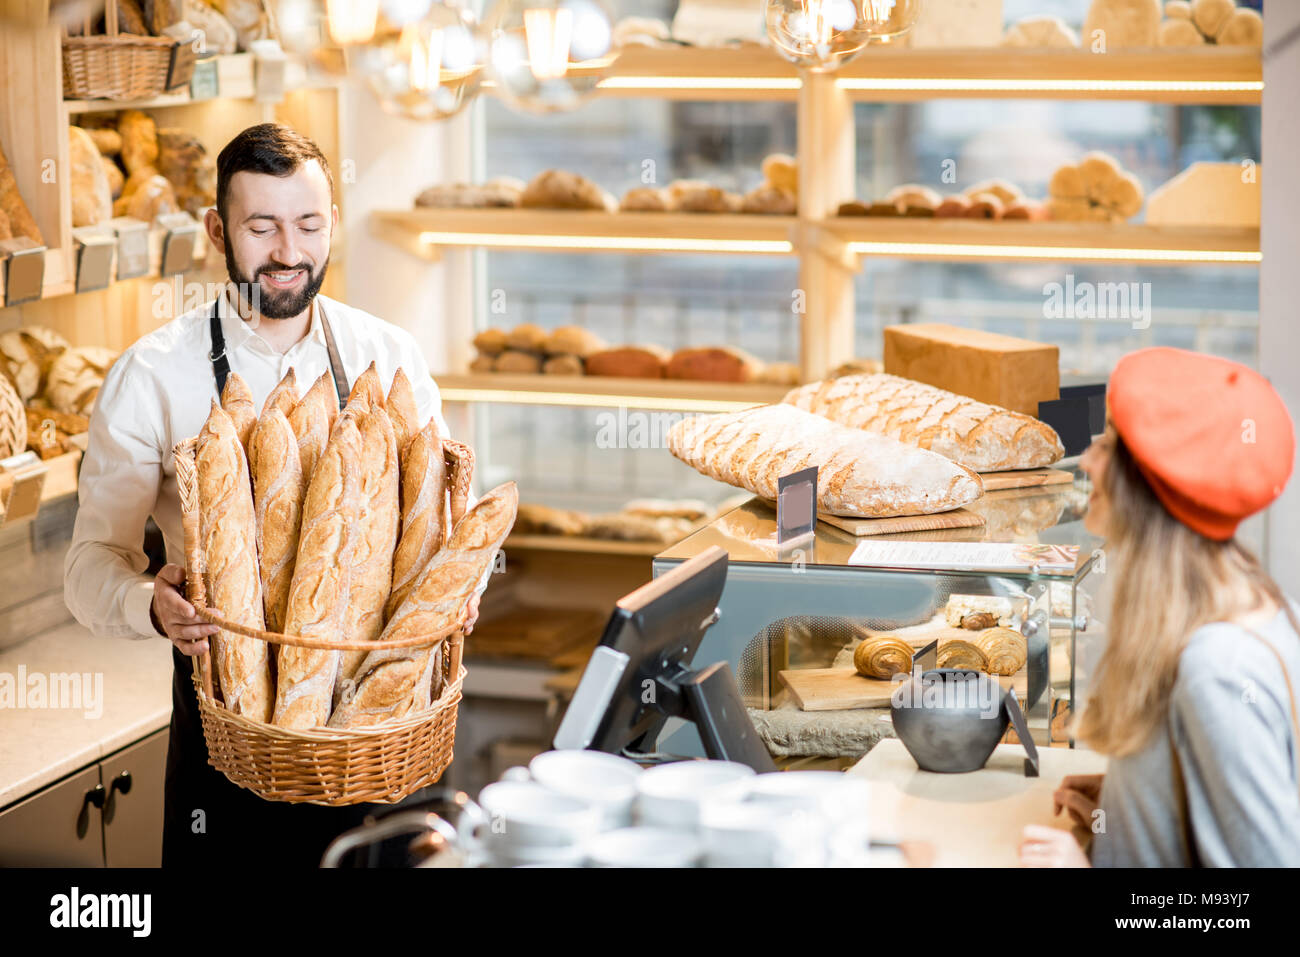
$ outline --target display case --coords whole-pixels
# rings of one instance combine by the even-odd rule
[[[891,681],[869,681],[855,673],[853,653],[860,640],[881,634],[895,635],[919,650],[931,641],[974,640],[977,619],[960,617],[961,595],[1006,600],[964,603],[999,607],[999,626],[1012,628],[1025,638],[1023,666],[999,680],[1014,689],[1027,713],[1031,734],[1039,744],[1068,744],[1068,712],[1082,689],[1076,685],[1076,664],[1100,630],[1090,614],[1105,562],[1101,541],[1084,530],[1082,518],[1087,502],[1086,479],[1077,474],[1072,483],[988,492],[971,506],[985,521],[979,526],[859,538],[819,520],[811,537],[779,546],[775,510],[757,498],[730,511],[654,558],[655,576],[715,545],[728,551],[730,564],[718,622],[708,631],[695,659],[697,667],[724,660],[729,663],[759,734],[777,759],[820,758],[856,759],[892,732],[888,709]],[[662,751],[702,754],[692,728],[669,723],[657,744]],[[972,550],[970,542],[994,547]]]

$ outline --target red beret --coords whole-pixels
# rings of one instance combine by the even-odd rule
[[[1280,495],[1292,471],[1295,449],[1293,423],[1281,398],[1264,377],[1240,363],[1179,349],[1160,347],[1136,351],[1120,359],[1108,381],[1107,400],[1113,424],[1160,501],[1177,520],[1212,540],[1229,540],[1241,520],[1268,506]]]

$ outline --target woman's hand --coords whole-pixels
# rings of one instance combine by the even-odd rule
[[[1090,862],[1072,833],[1057,828],[1038,825],[1028,825],[1024,828],[1020,851],[1021,866],[1038,868],[1059,867],[1091,867]]]
[[[159,572],[155,579],[151,615],[155,626],[169,638],[177,649],[187,656],[200,655],[208,650],[208,637],[218,631],[218,627],[199,618],[194,608],[179,589],[186,581],[186,570],[177,564],[166,564]]]
[[[1091,830],[1095,819],[1094,813],[1099,806],[1100,796],[1104,775],[1100,774],[1066,776],[1057,790],[1053,794],[1055,814],[1059,815],[1064,808],[1076,824]]]

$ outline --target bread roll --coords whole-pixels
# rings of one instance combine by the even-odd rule
[[[1191,8],[1192,20],[1196,27],[1208,38],[1216,38],[1221,29],[1226,25],[1237,9],[1234,0],[1191,0]]]
[[[400,475],[395,436],[391,422],[383,408],[376,408],[360,418],[359,425],[362,443],[361,477],[362,487],[361,531],[352,560],[353,565],[343,637],[348,640],[375,640],[384,627],[384,608],[392,587],[394,554],[400,521],[399,495]],[[341,653],[336,679],[334,703],[342,696],[342,681],[351,677],[365,655],[365,651],[346,650]]]
[[[1158,28],[1157,39],[1158,45],[1165,47],[1182,47],[1203,45],[1207,42],[1204,36],[1189,19],[1174,18],[1162,21]]]
[[[666,365],[671,355],[667,350],[655,345],[618,347],[594,353],[586,358],[586,372],[590,375],[617,376],[639,378],[664,378]]]
[[[542,208],[613,211],[617,209],[617,202],[594,182],[578,174],[563,170],[551,169],[540,173],[527,184],[520,197],[520,206],[526,208]]]
[[[1010,27],[1004,36],[1002,44],[1006,46],[1033,47],[1079,47],[1079,36],[1060,18],[1049,16],[1033,16],[1022,19]]]
[[[958,638],[942,642],[938,650],[937,663],[940,668],[968,669],[984,672],[989,671],[989,663],[983,652],[973,643]]]
[[[508,349],[494,359],[493,370],[497,372],[531,374],[540,373],[543,361],[542,357],[536,353]]]
[[[328,441],[332,429],[331,408],[337,411],[337,395],[330,377],[327,372],[317,380],[289,414],[289,422],[297,441],[302,475],[308,484],[314,473],[315,467]]]
[[[739,412],[689,418],[676,423],[667,434],[670,452],[705,475],[775,501],[780,477],[814,464],[819,466],[818,507],[833,514],[863,517],[925,514],[955,509],[983,494],[978,476],[940,455],[875,433],[849,428],[783,403]]]
[[[667,212],[675,208],[672,196],[665,190],[655,187],[643,186],[629,189],[620,201],[619,209],[623,211]]]
[[[1049,195],[1054,198],[1077,199],[1085,199],[1087,195],[1087,189],[1078,167],[1072,164],[1067,164],[1058,168],[1053,174],[1049,181]]]
[[[151,116],[137,110],[125,110],[119,115],[117,129],[121,139],[121,159],[128,175],[144,168],[156,169],[158,157],[157,127]]]
[[[242,445],[247,449],[249,439],[258,419],[252,394],[244,380],[233,371],[228,374],[221,396],[221,407],[231,418]]]
[[[475,357],[469,364],[469,371],[472,373],[490,373],[495,371],[495,358],[492,356],[481,354]]]
[[[589,519],[586,514],[576,511],[552,508],[544,505],[523,503],[519,505],[513,531],[518,534],[574,536],[581,535]]]
[[[1025,220],[1036,221],[1046,219],[1047,211],[1045,204],[1032,200],[1020,200],[1005,207],[1003,211],[1003,219],[1010,220]]]
[[[1003,205],[1009,204],[1023,199],[1023,193],[1017,186],[1003,179],[992,179],[983,181],[972,186],[965,191],[966,196],[973,198],[981,193],[993,193]]]
[[[855,649],[853,657],[855,669],[858,674],[868,678],[883,679],[892,678],[895,674],[911,672],[912,666],[913,648],[908,642],[894,635],[869,635],[863,639]]]
[[[507,349],[528,352],[542,353],[548,335],[544,329],[532,323],[524,323],[515,326],[507,336],[505,344]]]
[[[727,191],[703,181],[695,180],[678,180],[671,183],[668,187],[669,194],[676,209],[683,212],[710,212],[719,213],[735,211],[738,204]]]
[[[934,212],[935,217],[944,218],[965,217],[972,206],[969,198],[963,195],[956,194],[944,197]]]
[[[680,379],[727,382],[753,382],[762,366],[759,360],[740,349],[732,347],[681,348],[670,357],[665,369],[665,377],[672,379]]]
[[[480,354],[487,356],[496,356],[507,348],[507,335],[504,330],[492,328],[484,330],[476,335],[473,340],[473,344]]]
[[[836,216],[865,216],[869,214],[869,209],[868,205],[856,200],[851,200],[839,204],[836,211]]]
[[[745,194],[742,199],[741,212],[752,214],[779,215],[794,215],[797,211],[796,199],[793,194],[769,184],[764,183]]]
[[[77,227],[95,225],[106,221],[112,217],[112,197],[110,185],[102,163],[100,155],[87,131],[77,126],[69,126],[69,153],[72,226]]]
[[[942,202],[942,196],[936,191],[923,185],[910,183],[898,186],[891,190],[884,196],[883,201],[891,203],[903,210],[911,206],[916,206],[933,210],[937,208]]]
[[[262,415],[272,408],[279,409],[287,419],[299,402],[295,371],[292,367],[272,390],[263,405]]]
[[[230,417],[213,401],[210,414],[197,439],[195,457],[199,502],[199,544],[205,567],[205,589],[209,607],[231,622],[259,630],[264,628],[263,605],[256,553],[256,520],[245,451]],[[213,636],[212,655],[226,709],[259,722],[266,722],[271,715],[272,695],[269,645],[260,640],[222,631]]]
[[[789,392],[782,401],[849,427],[862,429],[937,452],[959,464],[980,472],[1043,467],[1062,458],[1065,450],[1053,429],[1036,419],[911,380],[887,374],[846,376],[807,385]]]
[[[436,418],[432,420],[410,440],[402,466],[401,477],[401,526],[393,561],[392,589],[384,608],[385,621],[390,619],[414,585],[417,577],[434,554],[442,547],[446,530],[444,524],[447,489],[447,467],[443,452],[443,438],[439,432]]]
[[[346,408],[354,408],[355,403],[355,411],[360,414],[376,409],[380,410],[384,409],[385,398],[383,387],[373,360],[363,373],[355,381],[347,401]]]
[[[414,392],[410,382],[400,366],[395,373],[384,406],[391,422],[398,451],[399,462],[404,470],[405,464],[405,448],[420,429],[418,412]]]
[[[443,439],[444,459],[448,467],[449,513],[448,527],[453,528],[459,523],[466,511],[475,463],[474,451],[468,446],[450,439]]]
[[[575,355],[565,354],[551,355],[542,365],[541,371],[545,374],[554,375],[584,375],[584,367],[583,360]]]
[[[567,325],[558,327],[547,335],[542,342],[542,351],[548,354],[569,354],[582,358],[606,348],[606,344],[600,337],[580,326]]]
[[[798,167],[797,160],[791,155],[780,153],[773,153],[764,158],[761,166],[765,182],[793,197],[798,197]]]
[[[990,627],[975,638],[973,643],[984,655],[988,665],[987,669],[990,673],[1003,676],[1012,676],[1023,668],[1027,660],[1027,641],[1021,633],[1012,629],[1003,627]]]
[[[297,440],[282,407],[269,399],[249,441],[249,465],[251,470],[256,523],[257,554],[267,630],[284,633],[287,604],[299,539],[302,509],[308,481],[303,472]]]
[[[1191,20],[1191,5],[1189,0],[1168,0],[1164,5],[1164,14],[1166,18],[1177,19]]]
[[[1215,42],[1219,45],[1229,45],[1261,47],[1263,39],[1263,19],[1257,11],[1246,8],[1239,8],[1225,21],[1215,36]]]
[[[1003,202],[994,192],[982,192],[970,196],[970,205],[964,213],[965,218],[1001,220],[1003,211]]]
[[[513,524],[518,502],[515,483],[507,483],[487,493],[454,529],[445,547],[437,553],[422,572],[418,582],[382,632],[381,640],[398,640],[424,635],[437,637],[436,648],[432,645],[371,651],[358,669],[356,678],[346,686],[342,702],[330,720],[330,727],[365,727],[427,708],[441,692],[441,638],[461,627],[467,614],[469,601],[478,584],[491,568],[501,545]]]
[[[312,476],[304,502],[298,549],[290,588],[285,633],[303,637],[335,641],[344,633],[356,558],[361,536],[363,444],[355,415],[339,418]],[[277,681],[273,724],[303,730],[324,725],[329,717],[340,656],[339,651],[280,645],[277,654]]]

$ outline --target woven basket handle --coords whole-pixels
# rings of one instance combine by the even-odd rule
[[[106,31],[106,35],[112,37],[118,36],[119,30],[117,0],[106,0],[105,11]]]

